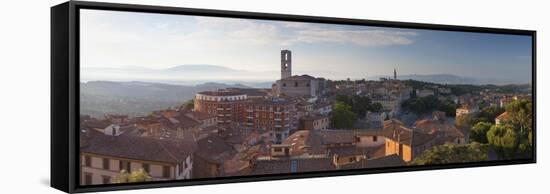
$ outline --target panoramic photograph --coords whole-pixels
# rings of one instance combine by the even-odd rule
[[[297,22],[81,9],[80,14],[80,81],[79,174],[80,185],[95,185],[165,181],[186,181],[249,176],[391,168],[533,159],[533,56],[531,36],[503,34]]]

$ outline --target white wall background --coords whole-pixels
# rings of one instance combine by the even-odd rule
[[[400,1],[384,0],[366,1],[338,0],[334,1],[276,0],[189,0],[185,1],[165,0],[134,0],[114,1],[109,2],[117,2],[203,8],[337,17],[476,26],[507,28],[529,29],[538,31],[538,134],[538,164],[447,170],[412,172],[325,178],[200,186],[181,188],[152,189],[135,191],[124,191],[119,193],[263,193],[349,193],[353,192],[366,193],[382,192],[399,193],[526,193],[547,191],[548,177],[545,172],[550,172],[548,150],[550,135],[545,130],[550,127],[548,116],[550,94],[544,86],[550,82],[548,62],[550,26],[548,10],[550,6],[544,1],[469,0],[451,1],[429,0]],[[49,133],[50,95],[49,91],[50,7],[64,1],[28,0],[24,1],[2,1],[0,22],[0,145],[0,193],[61,193],[49,187]]]

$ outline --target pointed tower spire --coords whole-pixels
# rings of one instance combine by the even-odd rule
[[[396,68],[394,68],[394,80],[397,80],[397,75]]]

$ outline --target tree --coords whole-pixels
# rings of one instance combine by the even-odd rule
[[[348,96],[350,95],[338,95],[337,94],[336,99],[337,102],[341,102],[345,104],[350,106],[352,111],[359,117],[363,117],[365,116],[367,111],[376,112],[378,112],[382,110],[382,105],[378,103],[372,103],[372,101],[369,97],[365,96],[355,95]]]
[[[516,148],[518,153],[518,157],[523,157],[527,155],[531,155],[532,151],[532,121],[533,117],[532,113],[532,102],[528,100],[518,100],[520,101],[515,101],[509,104],[506,108],[506,110],[509,114],[509,122],[514,128],[518,134],[518,139],[516,139]]]
[[[455,122],[457,126],[461,127],[462,128],[467,128],[469,129],[473,124],[473,118],[471,114],[466,114],[457,117]]]
[[[369,111],[374,112],[378,112],[382,111],[383,107],[382,104],[381,104],[377,102],[376,103],[372,103],[369,108]]]
[[[487,137],[487,133],[490,129],[492,127],[492,123],[484,122],[479,122],[472,127],[470,134],[470,140],[473,141],[485,144],[486,143],[488,143]]]
[[[489,122],[494,123],[496,117],[503,113],[505,111],[504,108],[495,106],[488,106],[490,107],[483,108],[478,115],[476,120],[479,122]]]
[[[515,149],[516,139],[518,138],[517,134],[511,125],[507,124],[503,125],[493,125],[487,133],[487,138],[490,145],[492,145],[495,150],[500,157],[504,159],[511,159],[515,158],[516,154],[516,147]]]
[[[487,145],[476,143],[472,143],[463,145],[450,144],[448,143],[440,146],[433,147],[425,151],[419,156],[418,156],[410,163],[413,165],[425,165],[440,164],[457,163],[461,163],[483,161],[488,160]]]
[[[495,149],[498,155],[505,159],[511,159],[531,157],[532,155],[532,102],[527,100],[518,100],[510,103],[506,108],[506,112],[508,112],[509,118],[501,125],[495,126],[488,131],[487,136],[488,141]]]
[[[342,102],[337,101],[334,106],[334,108],[332,112],[331,121],[333,127],[338,128],[342,128],[347,129],[352,128],[354,124],[357,119],[357,114],[356,114],[352,111],[351,110],[351,106],[348,105]]]
[[[152,178],[145,170],[140,168],[140,169],[133,171],[130,173],[129,173],[125,170],[121,170],[119,174],[117,175],[113,181],[113,183],[125,183],[144,182],[150,181],[153,179]]]
[[[403,102],[401,106],[405,109],[416,114],[423,114],[432,112],[436,110],[442,111],[446,113],[446,116],[455,116],[456,111],[456,107],[455,103],[449,100],[441,100],[433,95],[429,95],[431,96],[421,97],[411,98]]]
[[[523,100],[518,100],[520,101],[515,101],[511,102],[507,107],[506,105],[506,111],[508,112],[509,116],[509,122],[523,135],[527,135],[532,128],[532,117],[533,119],[532,110],[532,103],[531,101]]]
[[[191,99],[189,100],[184,103],[184,107],[186,110],[190,110],[194,109],[194,101],[195,100]]]

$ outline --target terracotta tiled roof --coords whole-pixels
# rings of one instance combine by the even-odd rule
[[[109,156],[139,160],[153,161],[174,163],[178,163],[185,160],[189,156],[193,154],[197,147],[196,143],[191,136],[187,136],[177,141],[161,140],[150,138],[140,137],[127,135],[113,136],[104,135],[89,129],[86,136],[86,145],[80,148],[80,151],[83,152]]]
[[[284,139],[283,144],[290,145],[292,150],[291,155],[296,156],[305,154],[309,154],[314,155],[327,153],[322,143],[322,138],[309,130],[301,130],[294,133],[285,140]]]
[[[190,111],[186,113],[185,114],[185,115],[190,116],[192,118],[199,120],[204,120],[213,118],[217,117],[214,115],[205,113],[196,111]]]
[[[435,134],[430,134],[418,131],[405,127],[402,122],[393,119],[384,122],[384,126],[383,131],[385,132],[381,134],[385,136],[385,137],[394,141],[398,141],[402,144],[414,146],[421,145],[430,141],[437,137]]]
[[[353,130],[314,130],[313,132],[317,135],[321,137],[322,141],[322,144],[327,145],[325,144],[330,144],[351,143],[355,143],[356,139],[356,136]]]
[[[414,124],[415,128],[424,133],[434,134],[438,133],[441,135],[446,136],[461,137],[465,137],[465,136],[464,132],[460,130],[453,124],[443,121],[439,120],[426,119],[418,121]]]
[[[509,115],[508,112],[503,112],[503,113],[496,117],[496,119],[498,119],[502,121],[507,120],[509,119]]]
[[[224,140],[217,136],[213,135],[199,140],[197,141],[198,147],[196,154],[202,158],[208,161],[213,162],[222,162],[230,158],[235,152],[235,151],[231,145],[227,144]]]
[[[171,123],[174,124],[174,128],[181,127],[184,129],[194,127],[200,126],[200,123],[192,118],[186,115],[180,115],[176,117],[177,123]]]

